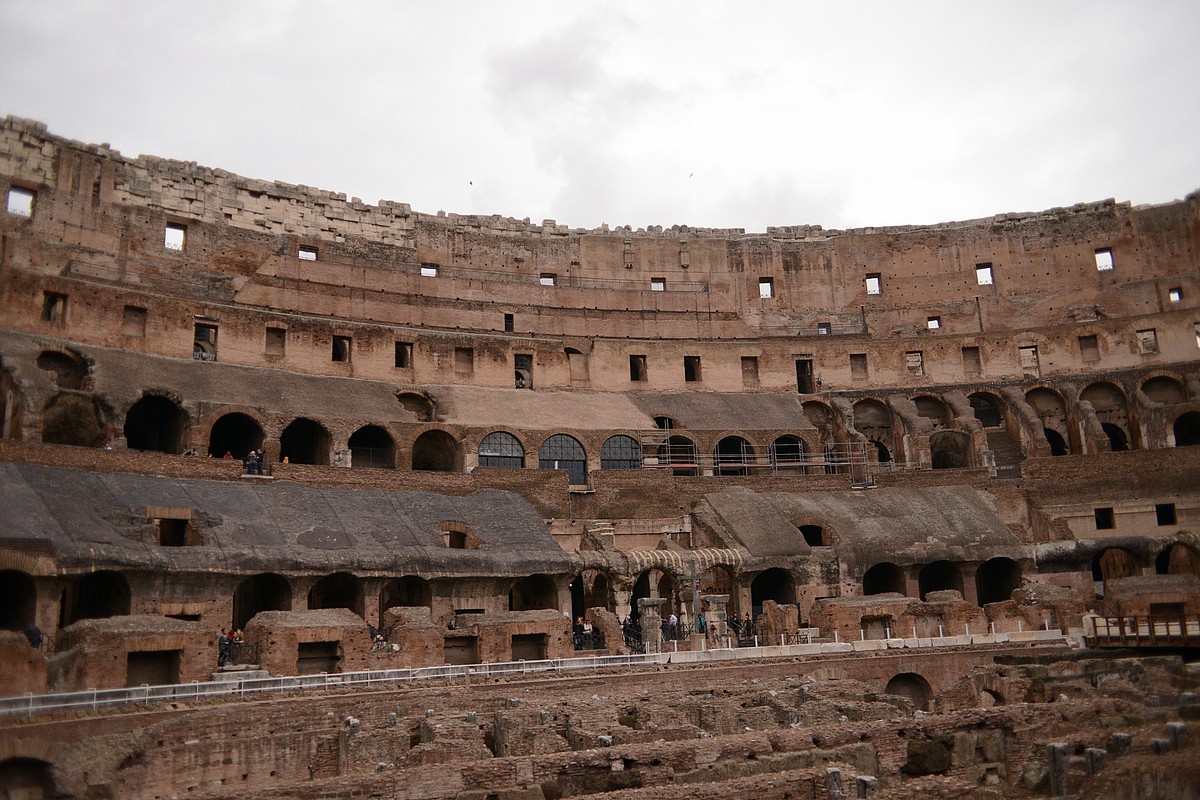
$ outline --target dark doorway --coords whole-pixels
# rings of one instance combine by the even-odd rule
[[[1050,428],[1045,428],[1043,432],[1046,439],[1050,447],[1052,456],[1064,456],[1069,454],[1069,449],[1066,442],[1060,433]]]
[[[753,580],[751,586],[751,597],[753,609],[753,615],[757,618],[765,601],[771,600],[781,605],[790,604],[795,602],[794,580],[787,570],[780,568],[771,568],[759,573]]]
[[[257,421],[245,414],[238,412],[233,412],[222,416],[214,423],[210,432],[208,454],[218,459],[228,453],[235,459],[241,460],[252,450],[261,450],[264,439],[264,433]]]
[[[1020,570],[1016,562],[1009,558],[997,557],[984,562],[976,572],[976,582],[977,594],[980,606],[990,603],[1008,601],[1011,597],[1012,592],[1021,585]]]
[[[329,465],[332,446],[330,433],[319,423],[307,418],[299,418],[289,424],[280,436],[280,459],[294,464]]]
[[[420,435],[414,442],[412,452],[412,469],[416,471],[429,471],[456,472],[460,467],[458,442],[448,433],[441,430],[429,430]]]
[[[884,562],[874,565],[866,571],[863,577],[863,595],[869,595],[891,593],[905,594],[906,590],[904,575],[900,567],[893,563]]]
[[[339,572],[327,576],[316,583],[308,593],[308,607],[313,610],[320,609],[347,608],[360,616],[364,616],[363,591],[361,581],[351,573]]]
[[[553,580],[546,575],[536,574],[522,579],[515,584],[509,594],[509,611],[523,611],[545,609],[557,609],[558,605],[557,590]]]
[[[1112,452],[1121,452],[1129,450],[1128,438],[1124,430],[1114,424],[1105,422],[1101,424],[1102,429],[1106,435],[1110,443],[1110,448]]]
[[[384,428],[374,425],[367,425],[356,431],[349,439],[348,446],[351,451],[351,468],[376,468],[395,469],[395,447],[393,439]]]
[[[813,375],[813,363],[811,359],[795,359],[795,366],[798,393],[803,394],[810,394],[814,392]]]
[[[1200,412],[1188,412],[1177,417],[1173,427],[1175,446],[1188,446],[1200,444]]]
[[[920,600],[925,600],[929,592],[947,590],[956,590],[961,594],[963,590],[963,584],[961,571],[957,564],[943,560],[934,562],[922,568],[918,576]]]
[[[286,611],[291,609],[292,592],[288,580],[283,576],[272,573],[261,573],[242,580],[235,591],[233,606],[233,628],[242,629],[259,611]]]
[[[77,577],[63,591],[60,610],[60,628],[82,619],[96,619],[130,614],[131,602],[131,591],[125,579],[120,573],[109,571],[100,571]]]
[[[31,576],[21,571],[13,570],[0,570],[0,629],[21,631],[26,625],[34,624],[36,620],[37,595],[36,586]]]
[[[136,402],[127,413],[123,432],[130,450],[152,451],[177,454],[183,451],[183,435],[187,425],[186,415],[178,405],[162,395],[146,395]]]
[[[132,651],[127,654],[127,662],[126,687],[134,687],[144,685],[167,685],[179,683],[181,650],[162,650],[160,651]]]

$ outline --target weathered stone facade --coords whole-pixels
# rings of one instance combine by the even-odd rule
[[[9,632],[0,641],[6,695],[207,680],[228,659],[278,675],[565,658],[578,652],[703,651],[738,645],[855,642],[860,658],[899,641],[972,645],[1038,630],[1078,635],[1084,613],[1195,618],[1200,594],[1200,195],[1152,208],[1109,201],[946,224],[838,231],[803,225],[767,229],[580,229],[494,217],[421,214],[400,203],[355,198],[62,139],[35,122],[7,117],[0,126],[0,438],[0,629],[45,633],[41,652]],[[286,783],[367,773],[366,763],[478,761],[456,784],[460,796],[499,786],[516,798],[665,785],[665,764],[691,780],[726,757],[667,756],[627,784],[611,778],[650,756],[594,757],[610,777],[559,765],[516,770],[502,781],[487,760],[586,751],[618,728],[536,718],[512,707],[483,726],[432,716],[386,746],[341,732],[304,740],[306,764],[288,763]],[[979,787],[1042,784],[1019,773],[1012,736],[972,739],[952,724],[896,757],[847,750],[819,758],[851,764],[862,778],[906,774],[914,797],[923,774],[950,774]],[[917,707],[954,710],[1006,694],[999,671],[967,688],[929,677],[946,666],[929,654],[897,685],[894,674],[834,670],[888,696],[929,693]],[[15,740],[8,730],[0,777],[93,793],[80,771]],[[747,712],[687,707],[652,729],[683,740],[760,728]],[[112,778],[118,796],[169,796],[235,779],[231,769],[186,777]],[[786,757],[769,769],[830,796],[869,796],[871,782],[840,788],[811,757]],[[709,781],[763,793],[749,773],[725,766]],[[269,758],[246,755],[246,791],[266,785]],[[699,635],[696,603],[725,610]],[[241,650],[226,660],[220,637],[238,629]],[[955,669],[999,669],[982,653]],[[773,740],[762,753],[809,749]],[[779,725],[786,712],[755,712]]]

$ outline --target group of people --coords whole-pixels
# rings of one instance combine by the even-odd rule
[[[220,635],[218,641],[218,666],[222,667],[235,662],[242,642],[242,630],[234,628],[227,633],[223,631]]]
[[[595,641],[595,633],[592,624],[583,617],[577,617],[573,626],[573,642],[575,650],[579,650],[594,649],[597,645]]]
[[[263,475],[264,455],[262,451],[252,449],[243,460],[245,474],[254,475]]]

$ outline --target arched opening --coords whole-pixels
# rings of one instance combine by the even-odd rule
[[[34,624],[36,620],[37,596],[36,586],[32,577],[24,572],[16,570],[0,570],[0,629],[20,631],[28,625]]]
[[[918,416],[930,420],[934,431],[940,430],[949,426],[951,419],[951,415],[945,403],[937,397],[925,395],[914,398],[914,403]]]
[[[1004,420],[1001,410],[1000,402],[994,396],[984,393],[979,392],[969,395],[968,399],[972,410],[975,417],[984,428],[998,428],[1004,426]]]
[[[17,757],[0,761],[0,795],[5,800],[46,800],[62,796],[57,792],[49,763],[38,759]]]
[[[1098,582],[1105,582],[1117,578],[1135,576],[1141,574],[1135,555],[1121,548],[1109,548],[1093,556],[1091,568],[1093,581]]]
[[[655,416],[653,419],[655,427],[662,430],[672,430],[680,427],[677,421],[668,416]]]
[[[414,441],[412,449],[412,470],[419,471],[455,472],[461,470],[461,456],[458,442],[446,431],[435,429],[424,432]],[[481,466],[489,466],[482,463],[482,449],[481,452]]]
[[[805,468],[804,464],[807,458],[807,450],[804,441],[798,437],[791,435],[785,435],[777,438],[770,445],[770,458],[772,467],[775,472],[804,473]]]
[[[1101,426],[1110,443],[1110,448],[1112,452],[1120,452],[1129,450],[1128,441],[1125,432],[1119,427],[1113,423],[1103,422]]]
[[[240,582],[234,593],[232,626],[237,629],[242,629],[260,611],[287,611],[291,609],[292,593],[289,581],[283,576],[272,573],[261,573],[247,578]]]
[[[434,419],[436,408],[436,403],[433,397],[424,392],[414,391],[398,391],[395,396],[404,409],[414,414],[418,421],[428,422]]]
[[[881,464],[892,462],[892,456],[887,446],[883,443],[877,440],[871,440],[871,444],[876,448],[877,462]]]
[[[555,434],[546,439],[539,449],[539,469],[567,470],[570,485],[582,486],[588,484],[586,454],[581,444],[571,436],[564,434]]]
[[[928,711],[932,692],[929,683],[920,675],[916,673],[901,673],[894,676],[887,684],[884,693],[890,695],[898,696],[906,698],[912,703],[915,710]]]
[[[80,390],[84,388],[84,383],[89,371],[89,366],[83,358],[74,352],[48,351],[41,351],[36,360],[37,365],[40,369],[55,373],[55,383],[59,388],[73,390]]]
[[[806,543],[811,547],[817,547],[826,546],[825,534],[824,530],[820,525],[808,524],[797,526]]]
[[[961,594],[963,590],[963,583],[961,571],[958,565],[941,559],[925,566],[918,573],[919,595],[920,599],[924,601],[930,592],[946,590],[956,590]]]
[[[1052,455],[1066,455],[1077,450],[1069,441],[1066,434],[1070,429],[1067,416],[1065,403],[1060,395],[1050,389],[1039,387],[1028,391],[1025,396],[1026,402],[1041,421],[1047,442],[1050,446]]]
[[[319,422],[306,418],[298,418],[289,424],[280,437],[280,459],[295,464],[318,465],[329,465],[332,446],[331,434]]]
[[[261,450],[264,439],[264,433],[258,422],[251,417],[241,412],[232,412],[222,416],[214,423],[210,432],[208,454],[213,457],[220,458],[227,454],[236,459],[241,460],[252,450]]]
[[[1156,574],[1189,574],[1200,577],[1200,555],[1186,545],[1179,543],[1174,543],[1160,552],[1156,558],[1155,564]]]
[[[790,573],[782,568],[770,568],[758,574],[751,583],[751,597],[754,618],[757,618],[765,601],[770,600],[782,605],[795,603],[795,583]]]
[[[873,565],[865,572],[863,578],[863,595],[871,595],[889,593],[905,594],[905,578],[902,570],[898,565],[888,562],[884,562]]]
[[[1157,376],[1146,381],[1141,387],[1141,391],[1153,402],[1163,405],[1175,405],[1186,401],[1186,393],[1182,384],[1173,378],[1165,376]]]
[[[489,434],[481,441],[478,453],[478,462],[480,467],[491,468],[525,468],[525,451],[520,441],[512,434],[502,431],[498,431]]]
[[[381,621],[387,609],[395,607],[419,607],[432,608],[432,589],[428,581],[417,576],[405,576],[390,581],[384,585],[380,592],[379,603],[379,615]]]
[[[939,431],[930,437],[932,469],[939,469],[965,468],[971,466],[970,449],[970,439],[968,435],[959,431]]]
[[[375,425],[366,425],[355,432],[348,440],[348,446],[351,452],[351,468],[374,468],[395,469],[395,444],[390,434],[382,427]]]
[[[880,401],[868,399],[857,402],[853,408],[853,416],[854,428],[875,445],[879,463],[886,463],[892,461],[891,451],[894,424],[892,412]]]
[[[657,452],[659,463],[671,466],[673,474],[679,476],[695,476],[698,472],[696,444],[685,436],[673,435],[660,445]]]
[[[631,606],[630,617],[632,621],[638,622],[641,614],[638,602],[641,599],[651,597],[651,571],[647,570],[638,575],[633,584],[630,602]]]
[[[151,451],[175,454],[182,452],[184,433],[187,427],[187,416],[176,403],[161,395],[145,395],[128,410],[123,431],[129,450]]]
[[[1188,412],[1178,416],[1173,425],[1173,432],[1176,446],[1190,446],[1200,444],[1200,412]]]
[[[657,584],[657,596],[667,601],[661,607],[662,617],[667,618],[673,613],[679,615],[679,598],[677,581],[672,573],[664,570],[660,572]]]
[[[344,572],[339,572],[328,575],[320,580],[309,590],[307,601],[309,610],[343,608],[349,609],[360,616],[364,616],[364,595],[361,581],[354,575]]]
[[[714,453],[715,474],[730,476],[745,476],[748,472],[747,465],[753,462],[753,449],[747,440],[738,436],[727,436],[718,441]]]
[[[131,590],[125,578],[119,573],[111,571],[100,571],[76,577],[63,591],[60,608],[60,628],[84,619],[96,619],[128,615],[131,607]]]
[[[42,413],[42,443],[90,447],[101,447],[108,441],[109,427],[108,415],[98,399],[88,395],[73,393],[61,393],[49,399]]]
[[[1050,428],[1043,429],[1044,436],[1051,449],[1051,456],[1064,456],[1069,454],[1069,449],[1066,442],[1060,433]]]
[[[1016,562],[1011,559],[1003,557],[997,557],[982,563],[976,573],[976,587],[980,606],[990,603],[1010,600],[1012,592],[1020,586],[1021,582],[1020,570]]]
[[[543,574],[535,574],[522,579],[515,583],[509,593],[509,611],[526,611],[544,609],[558,610],[558,593],[554,581],[549,577]]]
[[[601,455],[601,470],[627,470],[640,469],[642,465],[642,455],[640,443],[635,439],[626,435],[615,435],[608,438],[602,446]]]
[[[573,619],[584,615],[589,608],[604,608],[611,611],[614,607],[609,578],[605,573],[594,570],[585,570],[575,577],[570,585]]]

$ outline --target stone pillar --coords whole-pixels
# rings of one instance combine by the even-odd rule
[[[618,576],[613,576],[612,592],[614,601],[614,610],[619,620],[623,621],[629,618],[631,614],[631,601],[633,584],[632,580]]]
[[[642,631],[642,637],[646,652],[653,653],[658,653],[662,651],[661,606],[666,601],[662,598],[639,598],[638,605],[640,615],[639,619]]]
[[[727,623],[727,610],[729,595],[724,593],[719,595],[702,595],[702,606],[708,629],[709,637],[723,640],[727,635],[728,630]]]
[[[962,582],[963,588],[962,592],[964,601],[973,606],[979,606],[976,576],[978,565],[970,566],[964,565],[962,568]]]

